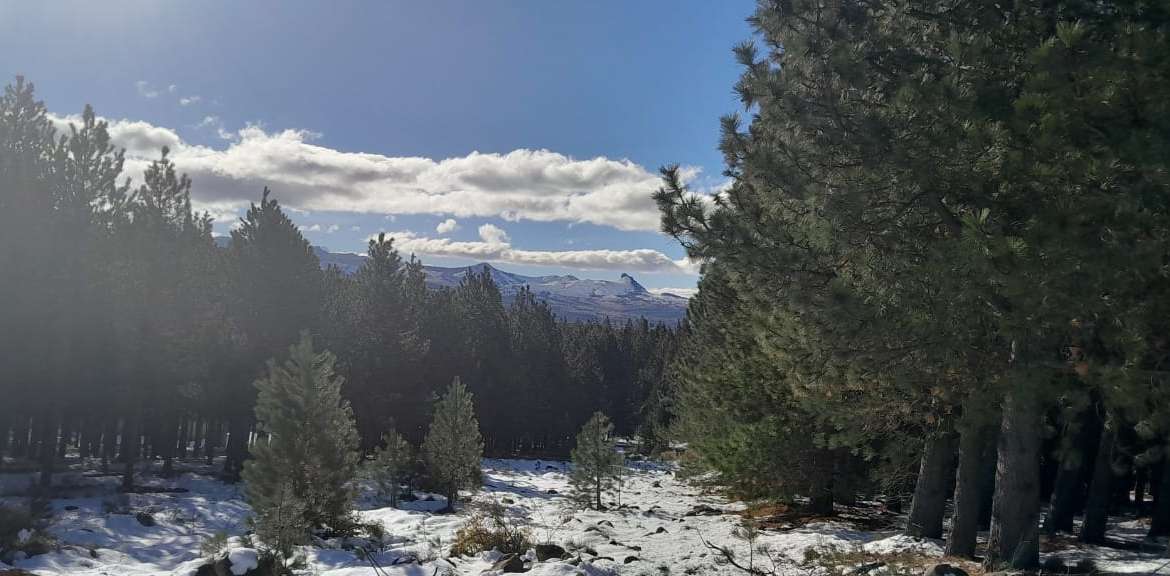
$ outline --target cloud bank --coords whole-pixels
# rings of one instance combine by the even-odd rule
[[[522,250],[513,247],[505,230],[491,224],[484,224],[478,229],[480,241],[455,241],[448,238],[434,238],[421,236],[409,231],[390,232],[386,235],[394,238],[395,246],[401,253],[411,253],[421,256],[456,257],[492,262],[537,266],[562,267],[586,270],[607,270],[653,273],[697,274],[697,266],[687,260],[674,260],[661,252],[650,249],[620,250],[580,250],[566,251]]]
[[[225,213],[254,201],[264,186],[269,186],[282,204],[302,210],[384,214],[427,214],[456,217],[498,217],[508,220],[586,222],[622,230],[657,231],[660,217],[650,196],[659,186],[659,175],[629,160],[604,158],[578,159],[547,150],[520,149],[505,153],[478,153],[438,160],[420,157],[392,157],[377,154],[341,151],[312,143],[319,135],[303,130],[268,131],[258,126],[247,126],[232,135],[223,131],[215,117],[204,118],[204,127],[219,128],[221,137],[231,136],[224,150],[185,142],[175,131],[140,121],[109,120],[113,144],[126,148],[128,173],[138,181],[142,170],[166,145],[179,169],[194,178],[193,198],[200,207],[210,208],[213,213]],[[53,118],[61,128],[78,118],[57,116]],[[144,96],[160,92],[143,83]],[[698,174],[697,168],[685,171],[689,179]]]

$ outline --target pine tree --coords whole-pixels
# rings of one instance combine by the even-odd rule
[[[260,538],[267,551],[275,556],[279,565],[284,566],[294,557],[295,547],[307,543],[310,537],[310,529],[305,520],[307,506],[304,500],[297,496],[293,482],[288,478],[276,480],[269,494],[264,497],[262,506],[253,505],[254,516],[250,519],[251,527]]]
[[[306,529],[324,527],[345,529],[351,526],[350,510],[353,494],[352,484],[358,464],[356,431],[351,409],[341,395],[342,380],[333,373],[334,356],[328,352],[314,352],[311,338],[306,331],[298,343],[290,347],[288,360],[279,366],[275,360],[269,362],[268,375],[255,383],[259,392],[256,408],[256,416],[262,431],[269,437],[253,446],[253,458],[246,463],[243,475],[248,501],[261,518],[278,518]],[[276,532],[259,534],[262,540],[281,535],[284,528],[275,525]],[[303,513],[298,517],[287,513],[287,506],[303,506]]]
[[[435,405],[433,419],[422,447],[430,482],[447,497],[446,511],[453,511],[460,489],[477,489],[482,483],[481,468],[483,444],[474,410],[472,395],[462,383],[459,378],[455,378],[445,394]]]
[[[318,324],[323,298],[323,276],[318,260],[311,247],[266,188],[259,204],[253,204],[232,234],[227,256],[231,285],[226,298],[235,341],[242,344],[231,348],[235,373],[229,377],[250,383],[258,377],[266,360],[279,356],[296,342],[301,331],[314,328]],[[226,415],[229,425],[229,437],[224,467],[225,476],[230,480],[236,479],[248,453],[247,439],[251,425],[251,413],[255,400],[253,391],[246,386],[230,386],[225,389],[234,393],[227,401]]]
[[[346,394],[357,407],[356,415],[365,448],[372,447],[380,438],[381,428],[387,418],[409,425],[417,420],[416,414],[425,412],[425,402],[431,399],[420,392],[422,377],[420,365],[428,344],[420,335],[421,305],[415,298],[412,285],[419,270],[417,260],[404,261],[393,247],[393,240],[380,233],[377,238],[369,239],[367,258],[352,278],[352,293],[350,323],[346,328],[349,335],[343,356],[348,370]]]
[[[602,495],[613,487],[621,460],[612,437],[613,425],[605,415],[597,411],[585,424],[576,437],[576,445],[571,454],[573,468],[570,478],[574,499],[581,504],[597,509],[603,509]]]
[[[404,477],[410,470],[413,462],[413,451],[411,446],[401,434],[392,427],[382,436],[382,444],[375,450],[373,459],[366,463],[367,472],[377,486],[379,496],[385,500],[391,507],[397,507],[401,484]]]
[[[704,275],[722,271],[743,316],[724,327],[780,373],[756,398],[791,398],[821,426],[829,443],[863,450],[873,443],[895,444],[900,433],[918,437],[978,395],[1004,406],[988,565],[1027,568],[1037,565],[1041,435],[1048,406],[1070,389],[1069,374],[1087,385],[1114,392],[1108,403],[1127,402],[1135,366],[1154,361],[1145,352],[1155,339],[1145,323],[1162,275],[1156,271],[1167,233],[1167,184],[1164,171],[1166,109],[1154,95],[1166,86],[1167,76],[1155,69],[1166,60],[1165,12],[1137,3],[1018,4],[1003,10],[984,4],[929,2],[910,9],[896,2],[876,6],[797,0],[761,3],[752,19],[767,55],[749,41],[734,50],[745,70],[735,88],[751,118],[746,128],[737,115],[724,119],[722,147],[732,185],[712,199],[685,194],[678,170],[668,169],[659,195],[664,230],[680,239],[691,257],[705,262]],[[934,448],[921,453],[922,515],[937,533],[943,492],[936,488],[954,464]],[[686,385],[728,384],[711,364]],[[773,426],[777,442],[792,436],[793,430]],[[753,379],[736,379],[735,386],[753,386]]]
[[[456,289],[454,299],[462,326],[459,333],[463,338],[461,356],[465,364],[460,375],[468,378],[468,387],[476,396],[483,419],[484,444],[489,449],[497,449],[499,443],[507,441],[512,418],[508,416],[511,409],[511,397],[508,393],[508,386],[512,382],[511,373],[515,364],[510,346],[506,312],[500,291],[493,278],[491,266],[484,265],[480,270],[469,269]]]

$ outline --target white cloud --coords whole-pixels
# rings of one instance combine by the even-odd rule
[[[336,224],[332,224],[326,229],[326,233],[331,234],[336,232],[340,230],[340,226]]]
[[[480,227],[481,241],[454,241],[448,238],[432,238],[419,236],[409,231],[391,232],[386,234],[395,238],[395,245],[402,253],[411,253],[422,256],[459,257],[485,261],[537,266],[551,266],[587,270],[611,270],[633,272],[697,274],[697,266],[686,260],[674,260],[659,251],[648,249],[622,250],[584,250],[562,251],[522,250],[513,248],[508,241],[506,233],[496,226],[486,224]]]
[[[698,292],[698,288],[691,287],[693,288],[648,288],[647,290],[652,293],[660,295],[667,294],[671,294],[685,298],[691,298]]]
[[[456,217],[498,217],[508,220],[587,222],[623,230],[658,230],[659,215],[650,195],[660,186],[657,174],[631,161],[606,158],[577,159],[547,150],[518,149],[507,153],[475,153],[453,158],[392,157],[368,153],[344,152],[311,143],[316,134],[305,130],[268,131],[257,125],[237,131],[224,150],[186,143],[172,130],[137,121],[117,120],[110,122],[114,145],[127,147],[127,172],[137,179],[148,160],[158,157],[158,145],[169,145],[176,165],[194,179],[193,198],[200,203],[233,203],[239,208],[255,200],[264,186],[270,186],[283,205],[310,210],[385,214],[426,214]],[[697,168],[684,171],[688,179],[698,175]],[[217,127],[222,137],[229,134],[213,121],[207,127]]]
[[[207,115],[198,123],[192,126],[197,129],[214,129],[217,135],[220,139],[230,141],[236,139],[236,134],[226,130],[222,121],[218,116],[212,115]]]
[[[451,218],[448,218],[437,225],[435,229],[437,234],[447,234],[459,230],[460,226],[456,220]]]
[[[193,96],[182,97],[178,100],[180,105],[185,107],[190,105],[199,103],[203,99],[197,95],[191,95]]]
[[[357,232],[361,231],[361,227],[357,225],[354,225],[350,227],[350,231]]]
[[[302,225],[298,227],[301,232],[319,232],[322,230],[320,224],[314,224],[310,226],[306,226]]]
[[[222,122],[218,116],[212,115],[207,115],[198,123],[192,126],[197,129],[222,127]]]
[[[488,223],[481,225],[478,229],[478,234],[482,241],[489,244],[506,244],[510,241],[506,231],[492,224]]]
[[[156,89],[151,87],[147,81],[143,80],[139,80],[134,84],[139,95],[148,99],[153,99],[159,96],[160,92]]]

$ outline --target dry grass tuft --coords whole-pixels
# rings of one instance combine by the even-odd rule
[[[492,503],[480,506],[456,533],[450,552],[453,556],[467,556],[494,549],[505,554],[524,554],[533,544],[530,531],[507,518],[503,506]]]

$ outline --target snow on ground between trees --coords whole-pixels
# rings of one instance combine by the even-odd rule
[[[550,541],[567,549],[571,559],[531,562],[529,574],[540,576],[623,574],[743,574],[733,567],[717,565],[716,554],[702,542],[729,546],[746,556],[748,544],[731,536],[745,507],[676,479],[669,465],[636,463],[621,492],[621,507],[615,506],[616,494],[607,499],[608,511],[574,510],[568,501],[567,463],[529,460],[484,460],[484,489],[474,496],[474,502],[495,502],[503,507],[508,517],[529,526],[534,543]],[[240,540],[249,511],[237,486],[226,485],[208,476],[187,473],[172,481],[142,477],[144,486],[175,488],[186,491],[119,495],[114,492],[119,478],[71,475],[63,480],[78,487],[76,497],[52,500],[53,519],[48,529],[59,545],[55,551],[14,562],[16,567],[41,575],[159,575],[188,576],[206,562],[199,549],[205,538],[219,532],[229,535],[227,551],[233,562],[256,560]],[[442,560],[468,513],[436,514],[444,504],[442,497],[419,494],[420,499],[401,503],[399,508],[380,507],[365,489],[357,511],[361,521],[381,524],[385,530],[383,550],[373,557],[388,576],[478,575],[489,571],[502,555],[490,551],[471,557]],[[939,541],[919,540],[900,535],[896,530],[867,531],[839,519],[814,521],[783,531],[763,530],[757,539],[794,570],[806,560],[807,551],[850,551],[874,554],[913,552],[940,557],[943,549]],[[370,563],[335,539],[305,550],[308,565],[304,573],[322,576],[377,576]],[[1166,560],[1158,555],[1094,548],[1058,552],[1064,560],[1093,557],[1102,571],[1150,574]],[[825,573],[805,565],[799,574]],[[148,514],[154,522],[141,522],[142,513]]]

